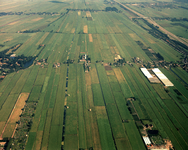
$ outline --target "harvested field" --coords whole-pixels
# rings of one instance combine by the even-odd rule
[[[132,39],[136,41],[140,40],[140,38],[134,33],[129,33],[129,35]]]
[[[20,6],[20,4],[18,5],[16,5],[8,7],[4,7],[3,11],[4,10],[6,10]],[[2,8],[1,7],[1,9],[2,9]]]
[[[17,101],[15,106],[15,110],[18,109],[19,110],[20,108],[20,112],[21,114],[21,109],[24,107],[25,103],[25,102],[28,98],[29,97],[29,93],[21,93]],[[13,114],[12,117],[14,114],[13,112]],[[12,118],[13,120],[13,117]]]
[[[12,52],[14,50],[20,46],[20,44],[17,45],[13,48],[9,50],[6,54],[8,54]]]
[[[36,21],[38,21],[44,18],[40,17],[39,17],[38,18],[31,20],[35,22]]]
[[[86,24],[83,28],[83,33],[88,33],[88,26]]]
[[[67,23],[65,27],[66,29],[68,27],[69,23]]]
[[[13,4],[17,2],[11,2],[6,4],[1,4],[0,7]]]
[[[87,17],[91,17],[91,15],[90,11],[86,11],[86,15]]]
[[[14,25],[18,23],[20,21],[15,21],[8,24],[9,25]]]
[[[81,11],[78,11],[78,15],[80,16],[81,15]]]
[[[113,47],[116,54],[119,54],[119,52],[116,46],[114,47]]]
[[[18,125],[17,123],[15,127],[12,135],[11,138],[13,138],[16,131],[16,129]]]
[[[93,42],[93,39],[92,34],[88,34],[89,36],[89,42]]]
[[[12,111],[10,116],[5,126],[4,127],[4,128],[0,137],[3,137],[4,132],[7,133],[5,132],[13,131],[12,129],[15,129],[16,123],[16,121],[18,121],[20,117],[19,115],[21,114],[22,110],[21,110],[24,106],[25,105],[25,101],[28,99],[29,93],[21,93],[15,105],[13,110]],[[10,130],[9,128],[10,126],[11,128]],[[12,133],[13,135],[13,132]]]
[[[3,41],[4,42],[12,41],[13,39],[14,38],[9,38]]]
[[[112,70],[106,70],[106,72],[107,76],[114,75],[114,71]]]
[[[75,28],[74,27],[71,31],[71,33],[74,33],[75,32]]]
[[[92,17],[90,12],[88,11],[86,11],[87,20],[92,20]]]
[[[120,69],[118,68],[113,68],[115,74],[117,78],[117,79],[120,83],[125,81],[125,79]]]

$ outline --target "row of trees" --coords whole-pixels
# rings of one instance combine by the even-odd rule
[[[105,11],[113,11],[118,12],[118,9],[115,7],[107,7],[106,6]]]
[[[162,40],[166,42],[171,46],[175,48],[174,49],[183,54],[188,54],[188,46],[187,46],[184,44],[178,41],[173,40],[169,38],[166,34],[160,31],[157,26],[154,25],[149,23],[149,22],[144,19],[140,18],[139,19],[145,23],[149,28],[150,26],[150,29],[146,28],[141,24],[137,21],[137,18],[133,18],[133,21],[143,28],[144,29],[148,31],[148,33],[157,38]]]
[[[152,19],[157,20],[168,20],[173,22],[178,21],[187,21],[188,23],[188,18],[178,18],[172,17],[174,18],[170,17],[162,17],[164,18],[158,17],[152,17]]]
[[[118,12],[118,9],[115,7],[107,7],[103,10],[91,9],[90,8],[82,9],[67,9],[67,11],[88,11],[93,12],[96,11],[94,12],[101,11],[113,11]]]
[[[40,32],[42,30],[39,29],[35,29],[37,30],[30,30],[20,31],[20,33],[31,33]]]
[[[32,12],[28,13],[20,12],[0,12],[0,16],[9,15],[49,15],[60,14],[57,12]],[[61,14],[62,16],[62,13]]]

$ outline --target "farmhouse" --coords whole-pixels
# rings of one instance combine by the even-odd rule
[[[86,61],[87,57],[87,55],[85,54],[81,56],[80,61]]]
[[[54,62],[53,67],[56,68],[60,67],[60,63],[55,63]]]
[[[118,55],[116,56],[114,61],[116,62],[123,59],[122,58],[120,55]]]

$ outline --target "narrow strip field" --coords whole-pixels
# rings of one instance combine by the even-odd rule
[[[2,132],[0,136],[0,140],[1,139],[4,137],[12,137],[14,132],[15,129],[16,131],[16,122],[19,121],[20,115],[25,104],[25,102],[28,98],[29,97],[29,93],[21,93],[18,98],[10,115],[9,118],[6,123]]]

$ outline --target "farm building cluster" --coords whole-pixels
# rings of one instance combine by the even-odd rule
[[[147,78],[151,83],[160,83],[160,81],[166,86],[174,86],[172,82],[157,68],[151,69],[154,74],[153,75],[147,70],[149,69],[144,68],[140,68],[142,72]]]
[[[35,64],[41,66],[43,69],[45,65],[46,67],[48,65],[47,60],[48,59],[42,59],[40,60],[36,60]]]
[[[56,68],[60,67],[60,63],[55,63],[54,62],[53,67]]]
[[[91,67],[90,68],[91,58],[88,56],[90,55],[84,54],[79,56],[79,60],[77,61],[82,62],[84,62],[83,67],[84,67],[84,71],[87,72],[89,71]]]
[[[152,120],[142,119],[139,116],[135,107],[135,102],[138,101],[135,97],[130,97],[128,98],[127,99],[127,104],[126,104],[128,109],[130,113],[133,117],[138,128],[140,133],[142,134],[142,138],[144,142],[144,143],[148,150],[169,150],[169,149],[173,150],[173,146],[170,140],[164,139],[163,139],[159,133],[159,130],[156,130],[154,126],[153,125]],[[124,119],[123,118],[122,123],[129,123],[130,120],[126,119]]]

